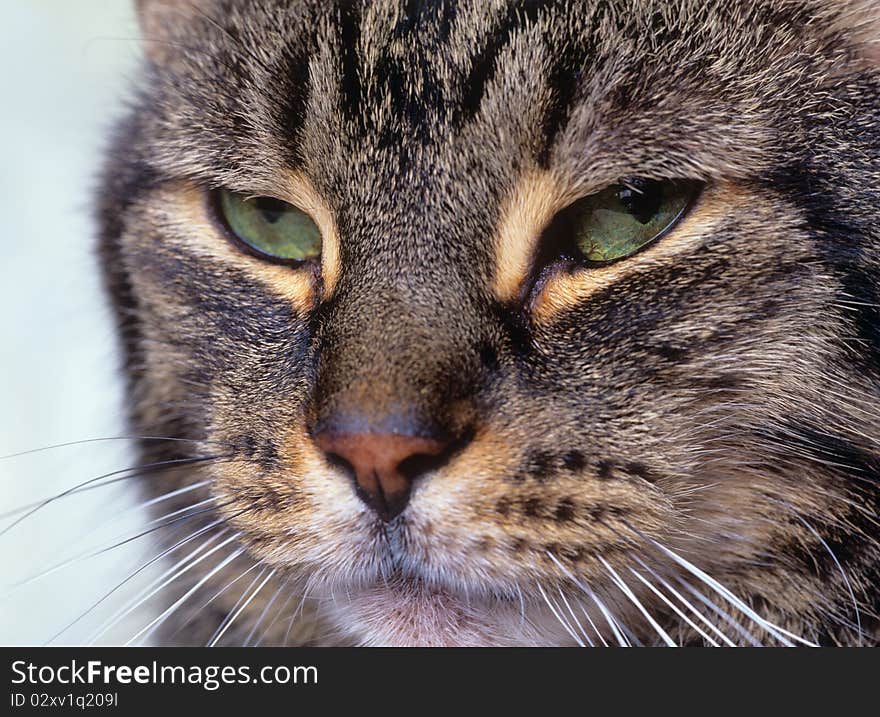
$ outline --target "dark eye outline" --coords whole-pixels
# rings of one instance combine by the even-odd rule
[[[628,260],[653,246],[679,224],[693,209],[698,203],[707,185],[705,181],[689,179],[668,179],[663,181],[680,182],[692,186],[695,191],[683,208],[669,223],[665,228],[630,254],[612,260],[600,262],[587,259],[577,245],[577,236],[571,229],[570,213],[575,206],[589,195],[579,198],[557,212],[541,233],[532,262],[530,276],[523,286],[524,290],[520,299],[527,306],[533,302],[551,277],[561,272],[574,273],[607,266]],[[605,187],[595,194],[614,186],[624,186],[642,178],[636,177],[628,177]]]
[[[231,227],[222,208],[221,197],[222,192],[242,193],[220,187],[205,192],[205,199],[208,213],[212,221],[220,230],[224,237],[237,248],[250,255],[263,261],[285,266],[298,267],[320,264],[321,258],[321,253],[316,257],[308,259],[289,259],[277,256],[261,251],[240,237]],[[254,195],[254,198],[266,197],[283,203],[307,215],[316,226],[318,226],[311,214],[287,201],[268,195]]]
[[[532,277],[527,283],[530,288],[528,293],[532,294],[544,284],[549,275],[562,271],[574,272],[607,266],[631,259],[655,244],[665,236],[687,216],[697,204],[706,186],[705,182],[693,180],[660,180],[676,182],[689,185],[695,190],[689,200],[679,212],[662,230],[631,253],[608,261],[588,260],[578,246],[571,216],[578,203],[595,194],[578,198],[556,213],[550,222],[541,233],[532,265]],[[639,178],[628,178],[603,188],[600,192],[614,186],[626,187]]]

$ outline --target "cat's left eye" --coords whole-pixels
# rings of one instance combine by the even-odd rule
[[[321,254],[322,240],[320,230],[308,214],[291,204],[275,198],[264,196],[253,197],[226,190],[217,190],[214,197],[214,210],[229,233],[249,251],[263,258],[280,262],[297,264],[318,258]]]
[[[561,212],[555,221],[556,231],[564,233],[571,254],[590,265],[602,265],[628,257],[660,238],[680,220],[694,201],[703,185],[699,182],[632,178],[577,201]]]

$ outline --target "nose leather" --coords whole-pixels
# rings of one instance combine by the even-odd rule
[[[425,462],[444,453],[450,442],[427,437],[388,433],[346,433],[324,432],[315,436],[316,443],[331,459],[346,464],[354,474],[358,494],[384,521],[390,521],[404,510],[408,502],[414,480],[423,469]]]

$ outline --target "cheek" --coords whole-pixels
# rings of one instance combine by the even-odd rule
[[[629,319],[666,313],[662,307],[662,296],[689,291],[698,298],[717,292],[722,307],[737,294],[778,265],[808,258],[809,240],[802,230],[802,221],[798,212],[780,197],[729,182],[717,182],[707,186],[685,216],[664,236],[633,256],[604,266],[555,274],[542,284],[532,299],[531,318],[536,327],[550,327],[568,314],[602,304],[612,295],[617,306],[630,313]],[[689,314],[686,303],[680,303],[675,314]],[[632,333],[639,330],[638,323],[632,324]]]
[[[359,567],[348,563],[356,553],[350,542],[353,535],[364,536],[368,534],[369,523],[363,503],[356,497],[352,482],[331,469],[305,432],[303,412],[288,402],[284,411],[272,413],[265,408],[252,418],[240,413],[236,419],[224,418],[210,430],[214,437],[250,446],[235,464],[217,466],[214,475],[214,490],[231,524],[238,529],[253,555],[275,565],[326,571],[336,568],[354,573]],[[235,412],[227,410],[221,414],[228,417]]]
[[[777,198],[735,186],[710,187],[690,214],[669,235],[630,259],[603,268],[557,273],[540,289],[532,319],[537,365],[532,374],[536,391],[560,387],[590,410],[600,410],[613,416],[638,411],[648,418],[669,405],[728,388],[735,389],[747,374],[776,369],[777,361],[794,354],[790,339],[793,327],[809,328],[822,314],[832,281],[817,272],[814,248],[795,211]]]
[[[204,333],[208,338],[257,344],[278,341],[285,331],[295,333],[315,306],[320,288],[319,270],[309,265],[300,268],[276,265],[251,256],[239,250],[219,232],[207,215],[203,193],[191,187],[174,185],[157,191],[132,210],[131,226],[151,227],[151,234],[129,233],[122,238],[123,258],[140,305],[158,321],[181,323],[192,329],[194,338]]]
[[[128,235],[123,238],[123,258],[127,265],[145,337],[143,347],[152,366],[167,379],[170,372],[203,384],[214,384],[218,404],[256,417],[262,409],[287,400],[296,403],[303,393],[310,366],[310,333],[308,320],[317,298],[317,277],[308,270],[268,264],[240,252],[216,232],[205,217],[197,192],[164,190],[134,211],[132,224],[155,227],[150,235]]]

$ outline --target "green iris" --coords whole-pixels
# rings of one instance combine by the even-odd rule
[[[699,183],[684,181],[659,181],[636,178],[611,186],[596,194],[581,199],[565,210],[567,224],[579,251],[588,262],[607,263],[630,256],[665,233],[680,219],[699,191]]]
[[[240,241],[259,254],[272,259],[288,262],[302,262],[320,257],[322,244],[321,233],[314,221],[305,212],[286,202],[267,196],[252,197],[220,189],[218,208],[229,229]]]

